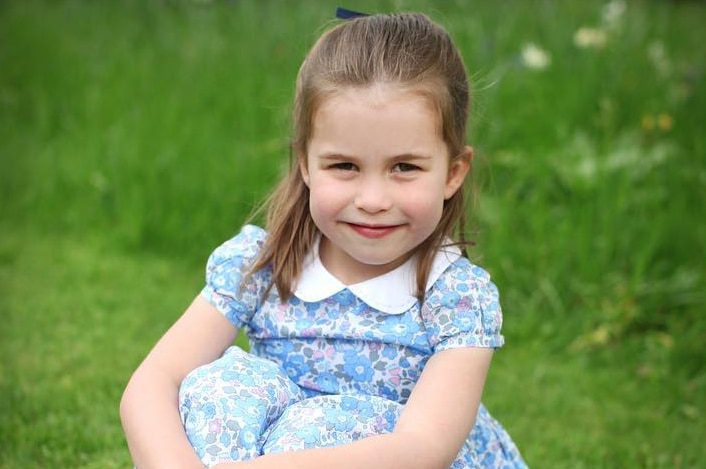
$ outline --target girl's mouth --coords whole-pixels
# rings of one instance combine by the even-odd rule
[[[364,237],[372,239],[376,239],[384,237],[395,231],[399,227],[396,225],[376,226],[355,224],[350,222],[349,225],[355,232]]]

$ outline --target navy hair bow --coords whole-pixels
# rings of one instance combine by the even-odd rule
[[[353,11],[340,7],[336,8],[336,18],[343,20],[347,20],[354,19],[360,17],[365,17],[370,15],[365,13]]]

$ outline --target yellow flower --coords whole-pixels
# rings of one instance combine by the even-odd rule
[[[666,113],[661,113],[656,116],[651,115],[647,115],[643,116],[641,123],[642,129],[646,132],[651,132],[657,130],[664,132],[669,132],[673,128],[674,124],[673,117]]]
[[[673,126],[673,119],[670,115],[665,113],[662,113],[657,116],[657,125],[663,132],[667,132],[671,130]]]
[[[644,115],[641,122],[641,127],[642,127],[644,131],[649,132],[653,131],[655,127],[655,121],[652,115]]]

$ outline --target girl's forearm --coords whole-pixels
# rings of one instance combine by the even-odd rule
[[[448,468],[452,461],[443,461],[434,454],[433,444],[414,435],[401,435],[393,433],[366,438],[353,443],[340,446],[306,450],[289,453],[269,454],[244,463],[225,464],[216,466],[217,469],[320,469],[357,469],[364,468],[387,469],[443,469]]]
[[[200,469],[204,467],[186,438],[178,412],[178,384],[157,370],[148,370],[141,368],[136,371],[124,392],[120,407],[120,413],[129,448],[135,465],[140,469],[162,468],[177,469]]]

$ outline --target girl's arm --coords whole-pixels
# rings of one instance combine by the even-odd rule
[[[347,445],[264,456],[245,463],[228,463],[215,466],[219,469],[233,468],[274,469],[296,468],[301,469],[332,468],[342,469],[377,468],[431,469],[436,468],[448,468],[455,458],[470,432],[474,422],[492,355],[492,348],[463,348],[443,351],[436,354],[429,360],[400,417],[393,433],[370,437]]]
[[[161,468],[204,468],[202,464],[186,438],[178,411],[178,390],[183,379],[192,370],[219,357],[227,347],[233,343],[238,330],[227,319],[204,299],[198,296],[182,316],[162,337],[133,374],[122,397],[120,408],[121,418],[134,464],[140,469]]]

